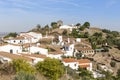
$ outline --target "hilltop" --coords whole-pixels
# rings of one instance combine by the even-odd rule
[[[111,79],[114,75],[116,79],[117,78],[119,70],[120,63],[120,33],[116,31],[110,31],[110,30],[91,27],[89,22],[85,22],[84,24],[77,23],[76,25],[63,25],[62,21],[58,21],[60,22],[52,22],[50,28],[47,24],[43,27],[42,27],[38,24],[36,27],[26,32],[18,34],[16,33],[10,33],[4,37],[1,41],[0,50],[3,52],[0,52],[1,57],[1,62],[7,61],[8,56],[10,60],[13,60],[18,58],[24,59],[33,65],[37,64],[37,68],[36,66],[31,66],[30,64],[25,64],[28,65],[29,65],[28,69],[32,70],[35,69],[37,75],[32,75],[36,78],[40,70],[40,75],[42,74],[41,79],[43,75],[44,80],[45,79],[54,78],[67,78],[67,76],[76,80],[80,78],[84,80],[85,77],[85,79],[90,78],[94,80],[99,80],[100,75],[101,76],[103,77],[101,78],[108,79],[107,75],[108,73],[106,72],[109,72],[109,76]],[[9,73],[8,76],[4,74],[7,73],[6,68],[11,69],[13,69],[9,66],[5,67],[1,66],[0,69],[1,73],[5,75],[0,78],[3,78],[4,76],[13,78],[17,75],[14,73],[10,75]],[[24,63],[20,63],[22,69],[26,71],[27,68],[25,68],[24,69],[25,63],[23,66],[22,64]],[[57,67],[51,67],[51,66],[55,65],[54,62],[55,61],[55,63],[58,63]],[[56,71],[54,69],[60,70],[61,72],[60,74]],[[46,58],[49,57],[48,62],[46,65],[47,61],[43,61],[48,59]],[[64,69],[68,70],[69,71],[65,73]],[[51,59],[50,61],[53,61],[52,63],[50,62],[49,61],[50,57]],[[46,75],[47,71],[51,73],[47,74]],[[95,79],[96,75],[98,79]],[[24,73],[26,74],[24,75],[30,75],[28,74]],[[62,67],[60,69],[59,65],[60,66]],[[48,69],[49,66],[51,69]],[[52,73],[51,72],[52,70],[54,72]],[[73,67],[73,63],[75,63],[74,65]],[[52,75],[51,74],[54,74],[54,76]],[[88,72],[90,71],[91,73]],[[101,71],[106,71],[104,72]]]

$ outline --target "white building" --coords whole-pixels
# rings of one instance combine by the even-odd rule
[[[79,64],[79,67],[82,68],[86,69],[90,71],[92,71],[92,64],[90,60],[86,59],[80,59],[78,60]]]
[[[34,37],[39,40],[40,39],[42,39],[42,34],[41,33],[29,32],[30,33],[26,33]]]
[[[77,70],[79,67],[87,70],[92,71],[92,62],[91,64],[90,60],[86,59],[81,59],[77,60],[73,58],[64,58],[66,59],[62,59],[62,63],[66,66],[68,66],[73,69]]]
[[[78,28],[76,26],[72,25],[63,25],[58,28],[60,29],[70,29],[68,30],[72,31],[72,29]]]
[[[30,49],[30,53],[37,53],[45,55],[48,55],[48,49],[43,48],[39,47],[31,46]]]
[[[63,62],[64,66],[67,66],[71,68],[72,69],[77,70],[79,68],[77,60],[73,58],[64,58],[66,59],[62,59],[62,64]]]
[[[21,53],[22,51],[22,47],[20,46],[12,45],[8,44],[6,45],[0,46],[0,51],[6,52],[14,54]]]
[[[65,54],[63,55],[68,56],[73,56],[74,50],[74,44],[68,44],[64,45],[63,49],[65,52]]]

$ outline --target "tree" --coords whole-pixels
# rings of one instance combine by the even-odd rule
[[[41,29],[41,25],[39,24],[36,25],[37,30]]]
[[[27,62],[25,61],[27,60],[20,59],[16,59],[12,61],[12,64],[16,71],[16,72],[25,71],[27,73],[35,73],[35,69]]]
[[[52,59],[48,58],[46,59],[42,62],[38,62],[35,67],[36,67],[37,70],[42,74],[52,80],[56,80],[64,74],[64,67],[62,63],[58,60],[56,59]]]
[[[77,23],[76,26],[79,27],[82,25],[79,23]]]
[[[75,29],[73,29],[71,34],[73,37],[77,37],[78,35],[78,31]]]
[[[90,23],[88,22],[86,22],[82,25],[86,27],[84,28],[90,28]]]
[[[91,72],[90,72],[87,70],[83,69],[79,67],[78,69],[79,73],[79,75],[82,79],[83,80],[89,80],[90,79],[91,80],[92,79],[92,75]]]
[[[58,27],[56,22],[52,22],[51,25],[53,29],[57,28]]]
[[[17,37],[18,34],[15,32],[11,33],[10,33],[3,38],[15,37],[13,38]]]
[[[57,25],[58,27],[63,25],[63,21],[62,20],[58,20],[57,23]]]

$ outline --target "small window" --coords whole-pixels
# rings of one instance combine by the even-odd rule
[[[16,42],[14,39],[14,44]]]
[[[73,65],[76,66],[76,64]]]

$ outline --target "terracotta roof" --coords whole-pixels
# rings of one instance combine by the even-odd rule
[[[79,65],[80,68],[85,68],[90,67],[89,63],[88,65]]]
[[[31,38],[35,38],[35,37],[26,33],[27,34],[23,34],[22,37]]]
[[[43,58],[47,58],[47,56],[46,55],[38,54],[20,54],[22,55],[28,57],[26,56],[30,57]]]
[[[80,51],[92,50],[94,50],[92,48],[88,47],[80,48],[82,47],[76,47],[77,50]]]
[[[79,64],[84,63],[90,63],[90,60],[86,59],[81,59],[77,60],[79,62]]]
[[[61,61],[63,61],[67,63],[72,62],[77,62],[77,60],[73,58],[66,58]]]
[[[64,54],[64,52],[60,51],[61,52],[57,51],[56,51],[54,52],[49,52],[49,54],[54,54],[55,55],[60,54]]]
[[[13,39],[14,40],[23,40],[24,38],[25,37],[19,36]]]
[[[55,54],[53,55],[59,54],[63,54],[65,53],[61,51],[61,47],[59,46],[58,46],[49,45],[45,47],[48,48],[46,47],[53,49],[54,51],[49,52],[49,54]]]
[[[0,52],[0,56],[6,57],[12,59],[23,59],[29,61],[35,60],[33,58],[29,58],[24,56],[13,54],[5,52]]]

